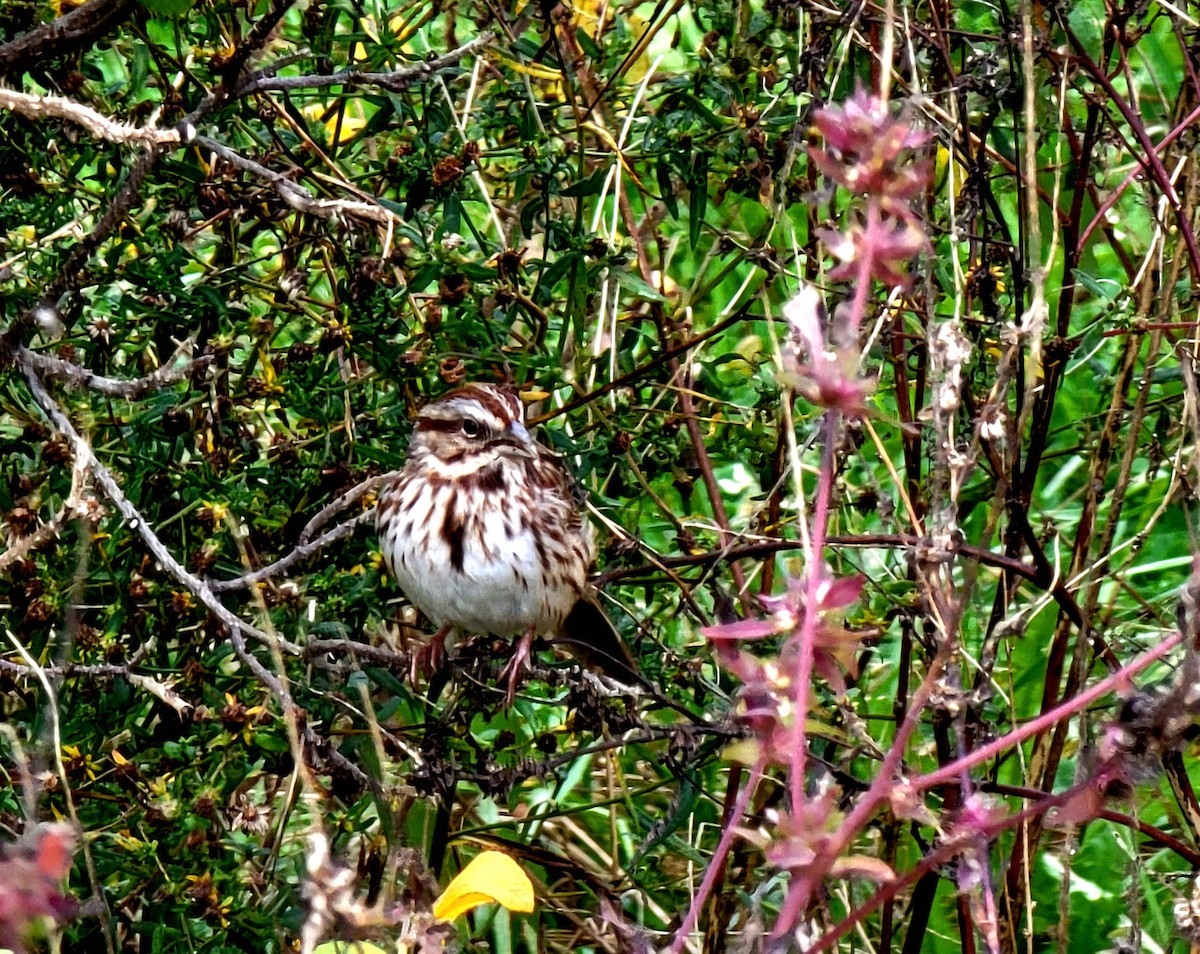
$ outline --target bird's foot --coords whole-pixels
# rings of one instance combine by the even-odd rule
[[[446,640],[451,630],[451,626],[443,626],[426,642],[420,646],[413,652],[410,665],[410,681],[415,685],[419,676],[427,678],[442,670],[447,662]]]
[[[506,706],[511,707],[515,698],[516,687],[518,679],[522,670],[528,670],[531,647],[534,637],[534,632],[531,628],[520,638],[514,649],[514,654],[501,672],[501,678],[507,678]]]

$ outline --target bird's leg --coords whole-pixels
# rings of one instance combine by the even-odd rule
[[[450,625],[440,627],[429,640],[414,651],[410,666],[410,681],[415,684],[418,676],[430,676],[442,669],[446,663],[446,641],[452,629]]]
[[[530,627],[522,636],[515,646],[514,653],[500,674],[502,678],[507,676],[507,683],[506,706],[511,707],[515,697],[516,684],[521,670],[529,668],[530,651],[535,634],[534,628]]]

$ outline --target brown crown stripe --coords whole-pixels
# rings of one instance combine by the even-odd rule
[[[493,386],[474,384],[468,384],[445,395],[437,400],[436,404],[442,404],[455,399],[465,399],[474,401],[482,406],[485,410],[494,415],[502,421],[509,422],[519,418],[519,410],[518,416],[514,418],[513,407],[507,399],[510,393]]]

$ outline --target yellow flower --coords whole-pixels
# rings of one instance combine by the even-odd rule
[[[494,902],[512,911],[528,913],[534,910],[534,893],[531,881],[518,864],[510,857],[502,852],[489,850],[480,854],[461,870],[434,904],[433,913],[437,919],[452,921],[480,904]]]
[[[63,744],[62,749],[64,767],[69,776],[82,772],[87,781],[94,781],[97,776],[98,764],[90,754],[84,756],[78,746]]]

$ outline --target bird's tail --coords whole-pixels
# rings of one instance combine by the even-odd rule
[[[560,635],[555,641],[562,644],[574,655],[586,664],[620,681],[647,687],[647,680],[640,672],[630,650],[604,612],[595,601],[586,597],[580,597],[563,623]]]

